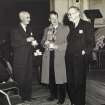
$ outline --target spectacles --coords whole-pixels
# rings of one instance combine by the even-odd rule
[[[77,12],[73,12],[75,13],[67,13],[67,16],[75,15]]]

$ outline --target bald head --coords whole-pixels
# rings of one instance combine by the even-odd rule
[[[19,12],[19,18],[22,24],[23,23],[25,25],[29,24],[30,22],[30,13],[26,11],[23,11]]]

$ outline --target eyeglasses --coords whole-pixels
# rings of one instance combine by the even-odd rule
[[[77,12],[73,12],[75,13],[67,13],[67,16],[75,15]]]

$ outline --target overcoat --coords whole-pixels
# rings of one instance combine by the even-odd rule
[[[59,48],[55,50],[55,52],[54,57],[55,55],[54,62],[54,66],[55,80],[56,84],[62,84],[67,82],[66,74],[65,59],[65,52],[67,43],[66,39],[69,32],[69,28],[68,27],[61,24],[59,24],[57,30],[56,35],[55,33],[56,37],[55,43],[58,47]],[[43,55],[42,64],[42,69],[41,78],[41,82],[45,84],[49,84],[49,63],[50,51],[47,49],[45,49],[45,51]],[[42,44],[44,44],[44,43],[47,39],[47,35],[49,27],[47,27],[46,29],[45,27],[44,36],[42,40]]]

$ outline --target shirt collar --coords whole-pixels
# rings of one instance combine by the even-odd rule
[[[72,22],[76,25],[74,26],[77,27],[79,23],[80,19],[80,18],[73,21],[75,22]]]
[[[26,26],[22,23],[20,23],[20,24],[25,32],[26,32]]]

